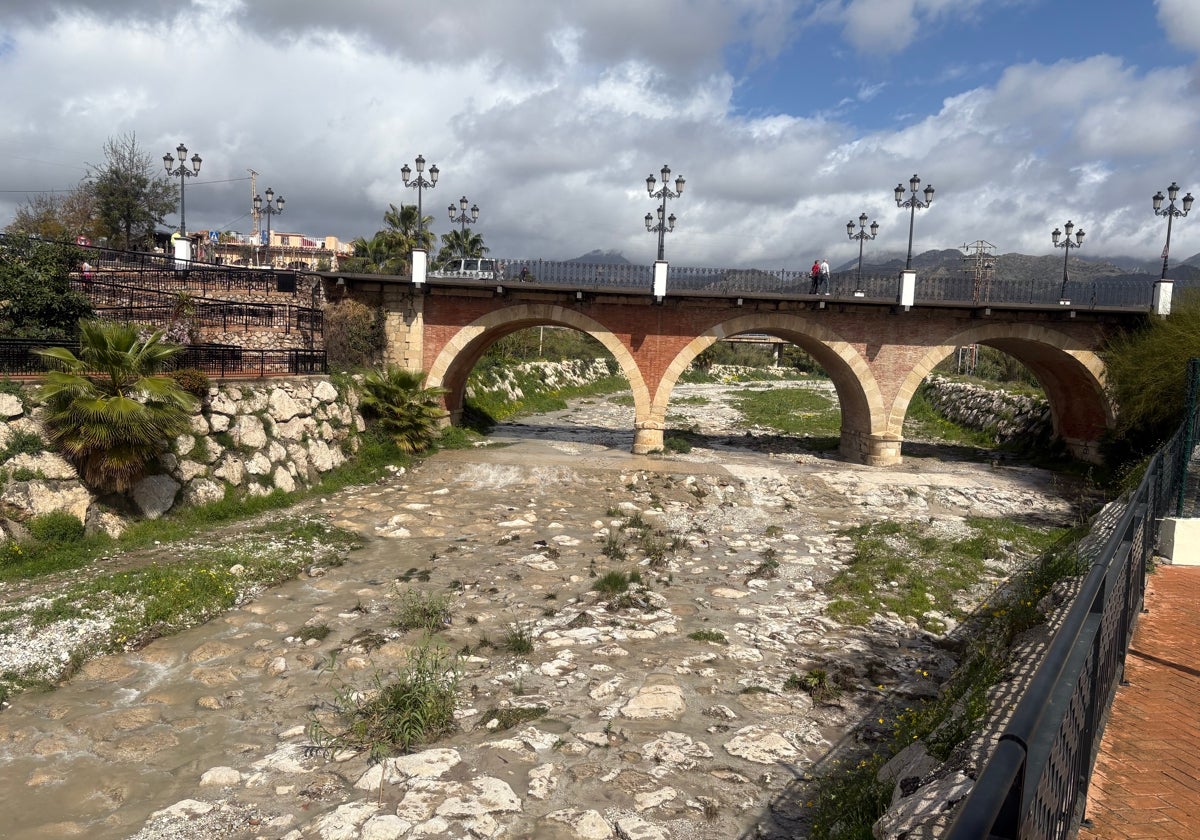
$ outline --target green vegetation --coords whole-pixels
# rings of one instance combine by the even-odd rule
[[[990,449],[996,445],[996,438],[987,432],[962,426],[948,419],[934,408],[927,398],[924,383],[913,396],[909,404],[903,427],[903,435],[906,440],[934,440],[956,445],[976,447]]]
[[[929,524],[912,522],[877,522],[844,530],[854,541],[854,554],[847,566],[826,585],[826,592],[834,598],[827,608],[830,616],[845,623],[866,624],[874,613],[892,611],[936,633],[945,629],[940,620],[927,614],[934,612],[960,619],[963,613],[956,601],[957,594],[978,583],[988,570],[988,563],[1005,556],[1028,556],[1044,550],[1061,536],[1061,531],[1041,531],[1003,520],[973,517],[966,521],[974,534],[958,539],[940,535]]]
[[[11,338],[36,338],[72,341],[77,334],[79,320],[93,316],[93,308],[86,296],[70,289],[70,273],[78,268],[83,259],[82,251],[72,245],[48,242],[25,236],[9,235],[0,245],[0,335]]]
[[[433,249],[432,217],[426,216],[421,225],[417,205],[403,205],[398,208],[392,203],[382,217],[386,227],[377,231],[370,240],[360,237],[352,240],[353,253],[351,257],[341,261],[340,270],[347,273],[372,273],[396,275],[407,274],[410,270],[410,255],[414,248],[419,247],[429,250]]]
[[[705,629],[692,632],[688,634],[688,638],[696,641],[726,645],[728,644],[728,640],[723,632],[714,630]]]
[[[94,488],[124,492],[145,473],[149,464],[164,450],[165,443],[188,429],[188,416],[198,402],[169,377],[158,375],[183,348],[163,343],[161,331],[143,339],[132,325],[109,322],[80,321],[80,357],[63,347],[39,351],[39,355],[58,364],[62,369],[48,371],[38,397],[46,406],[45,424],[50,441]]]
[[[373,763],[396,753],[402,754],[429,743],[455,729],[454,713],[457,690],[461,675],[457,655],[440,647],[424,646],[411,651],[406,663],[389,683],[376,673],[374,690],[368,692],[346,689],[339,692],[333,705],[338,721],[344,725],[336,731],[329,730],[330,722],[314,721],[309,731],[315,743],[329,751],[347,749],[366,750]]]
[[[834,701],[841,692],[836,677],[823,668],[814,668],[802,675],[793,674],[788,677],[784,684],[785,690],[794,691],[803,691],[809,694],[815,702],[824,703]]]
[[[632,583],[640,582],[640,576],[636,571],[628,573],[617,570],[612,570],[597,578],[591,589],[603,595],[618,595],[627,591]]]
[[[840,434],[841,421],[840,408],[835,395],[809,388],[791,388],[779,386],[761,390],[747,390],[738,395],[733,402],[749,424],[774,429],[784,434],[836,439]]]
[[[1121,335],[1110,342],[1104,354],[1109,394],[1121,408],[1111,454],[1140,456],[1152,452],[1173,433],[1183,419],[1188,391],[1188,364],[1190,359],[1200,358],[1200,290],[1184,289],[1177,294],[1170,315],[1164,318],[1149,318],[1142,329]]]
[[[399,630],[409,630],[420,629],[427,633],[435,633],[450,625],[452,618],[452,604],[449,597],[441,595],[425,594],[409,588],[401,595],[397,609],[397,617],[394,624]]]
[[[57,510],[35,517],[28,521],[27,525],[33,538],[40,542],[55,546],[80,540],[84,535],[85,531],[83,523],[74,515],[64,510]]]
[[[512,623],[506,630],[503,646],[511,653],[520,656],[524,656],[533,652],[534,646],[534,638],[532,626],[520,623]]]
[[[37,454],[45,450],[45,443],[37,433],[20,429],[13,429],[10,434],[7,443],[0,450],[0,463],[21,454]]]
[[[875,775],[887,760],[907,746],[920,740],[934,757],[945,761],[956,747],[973,734],[980,721],[991,712],[988,693],[1009,667],[1011,645],[1020,634],[1046,620],[1037,606],[1059,580],[1080,574],[1084,570],[1073,546],[1086,532],[1083,528],[1062,534],[1038,558],[1018,572],[969,618],[970,624],[963,636],[968,642],[955,672],[943,682],[936,698],[914,706],[902,706],[899,697],[877,721],[884,742],[867,754],[844,761],[835,761],[831,769],[816,779],[810,790],[811,837],[815,840],[841,840],[872,837],[871,826],[884,812],[890,802],[892,785],[878,782]],[[934,678],[922,670],[913,676],[920,679]],[[1047,534],[1035,542],[1051,538]]]
[[[373,308],[352,299],[344,299],[324,307],[323,335],[330,369],[341,371],[371,366],[378,361],[385,343],[383,309],[378,307]]]
[[[383,434],[387,435],[403,453],[417,453],[432,448],[439,435],[439,425],[447,414],[440,404],[445,389],[422,387],[426,374],[411,372],[395,365],[389,365],[386,369],[369,371],[364,377],[361,407],[366,416],[373,419]]]

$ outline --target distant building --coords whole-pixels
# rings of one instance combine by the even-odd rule
[[[340,259],[350,256],[353,250],[351,243],[343,242],[334,236],[316,237],[298,233],[272,230],[270,234],[270,248],[266,243],[266,230],[258,236],[233,232],[220,232],[215,243],[207,230],[196,236],[196,259],[200,261],[242,266],[266,266],[269,260],[271,267],[316,270],[326,264],[330,270],[337,270]]]

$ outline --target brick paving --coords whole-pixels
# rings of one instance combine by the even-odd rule
[[[1079,831],[1079,840],[1132,840],[1136,838],[1200,838],[1200,567],[1162,566],[1148,578],[1145,604],[1149,612],[1141,615],[1127,659],[1125,676],[1129,684],[1118,688],[1102,741],[1088,795],[1086,814],[1092,825]]]

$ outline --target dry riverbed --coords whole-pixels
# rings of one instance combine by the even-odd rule
[[[205,625],[127,653],[96,659],[53,693],[20,695],[0,717],[0,820],[9,838],[282,838],[298,840],[500,837],[533,839],[796,837],[805,803],[789,800],[789,783],[826,767],[841,745],[889,725],[879,717],[888,700],[933,696],[954,665],[939,635],[894,615],[878,615],[865,626],[844,626],[830,617],[824,586],[851,558],[847,526],[885,519],[918,521],[944,535],[970,535],[967,516],[1018,517],[1048,526],[1069,524],[1072,507],[1052,475],[1030,468],[915,456],[894,468],[862,468],[739,428],[722,386],[683,386],[700,399],[679,409],[706,440],[689,453],[662,457],[630,456],[632,410],[616,401],[594,398],[552,415],[500,427],[485,448],[439,453],[407,473],[300,506],[284,516],[312,518],[354,532],[366,542],[340,565],[317,561],[301,578],[270,590]],[[417,598],[446,599],[451,617],[435,634],[461,667],[455,731],[409,756],[373,761],[367,751],[338,749],[314,735],[313,723],[338,730],[337,700],[362,699],[406,665],[423,634],[395,624]],[[817,668],[840,675],[842,691],[817,702],[793,680]],[[623,593],[598,593],[597,581],[637,571],[642,583]],[[996,576],[1022,558],[1004,553],[990,563]],[[963,598],[978,599],[1000,578],[993,576]],[[8,654],[36,641],[4,637]]]

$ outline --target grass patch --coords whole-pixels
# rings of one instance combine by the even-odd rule
[[[956,603],[957,594],[980,582],[992,560],[1014,556],[1034,557],[1062,534],[1062,530],[1038,530],[1009,522],[975,517],[966,521],[973,534],[955,539],[934,532],[928,524],[883,522],[854,527],[841,532],[853,539],[854,553],[848,564],[824,587],[833,600],[828,607],[829,616],[845,623],[864,624],[876,613],[892,611],[936,633],[945,630],[937,618],[927,616],[930,611],[961,619],[963,613]]]
[[[519,656],[524,656],[533,652],[534,646],[534,638],[532,626],[519,623],[512,623],[506,630],[503,645],[510,652]]]
[[[607,596],[619,595],[627,591],[630,587],[631,583],[640,582],[640,575],[636,572],[627,573],[619,570],[612,570],[600,576],[592,585],[592,590]]]
[[[762,390],[749,390],[741,392],[732,402],[749,424],[770,428],[787,435],[808,435],[814,437],[836,437],[840,435],[841,425],[840,408],[835,395],[810,388],[793,388],[778,385]]]
[[[919,388],[910,401],[903,424],[903,435],[905,440],[934,440],[959,445],[990,449],[996,446],[995,436],[985,431],[970,428],[951,421],[935,409],[925,396],[923,389]]]
[[[310,735],[316,744],[327,750],[355,749],[368,751],[371,761],[378,761],[391,755],[411,752],[416,747],[427,744],[455,729],[454,713],[457,689],[461,676],[457,655],[442,648],[428,646],[414,649],[393,680],[385,683],[381,675],[376,674],[374,689],[366,693],[347,689],[337,692],[334,709],[344,726],[333,732],[325,722],[315,721],[310,727]]]
[[[696,631],[688,634],[688,638],[695,641],[725,645],[728,645],[728,640],[722,632],[714,630],[705,629]]]
[[[331,629],[327,624],[321,623],[319,624],[302,626],[294,635],[300,641],[305,642],[312,640],[322,641],[329,636]]]
[[[450,598],[442,595],[426,594],[410,589],[401,594],[397,610],[398,614],[393,626],[405,631],[419,629],[431,634],[439,631],[450,625],[452,618],[452,610]]]

